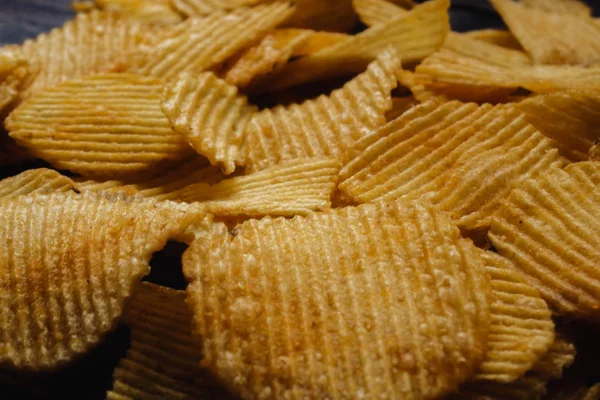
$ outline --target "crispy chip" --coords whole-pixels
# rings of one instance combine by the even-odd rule
[[[70,179],[53,170],[43,168],[39,169],[34,169],[25,171],[18,175],[0,181],[0,198],[14,198],[22,195],[41,194],[50,194],[56,192],[66,192],[74,190],[74,182]]]
[[[215,227],[213,233],[194,241],[183,256],[184,272],[189,281],[188,292],[195,314],[194,324],[203,341],[206,367],[223,381],[229,389],[245,398],[342,398],[346,396],[369,398],[401,397],[405,399],[435,398],[455,389],[460,382],[468,378],[483,358],[489,323],[490,286],[479,253],[470,241],[466,240],[444,215],[422,205],[394,202],[351,207],[289,219],[249,220],[230,233],[225,226]]]
[[[574,315],[591,318],[598,318],[600,310],[600,277],[597,266],[600,260],[599,239],[595,232],[600,228],[600,189],[600,164],[592,162],[582,162],[567,166],[564,170],[552,168],[534,179],[527,180],[514,190],[493,221],[489,236],[500,255],[511,260],[524,275],[527,281],[537,289],[556,312],[563,315]]]
[[[415,99],[422,103],[434,98],[437,97],[443,96],[444,101],[447,101],[446,97],[430,89],[427,89],[424,84],[419,82],[416,78],[415,73],[409,70],[400,69],[396,71],[396,75],[401,85],[409,89],[413,95]]]
[[[132,64],[128,70],[143,75],[150,75],[166,79],[171,79],[183,72],[195,72],[207,70],[214,68],[225,61],[239,51],[263,37],[267,33],[289,17],[293,10],[289,3],[281,2],[276,2],[271,4],[263,5],[253,8],[241,8],[230,13],[216,12],[204,18],[190,18],[167,32],[155,46],[149,46],[141,50],[133,59]]]
[[[99,8],[103,10],[116,12],[125,17],[134,18],[147,23],[166,24],[176,24],[182,20],[181,15],[175,11],[171,4],[171,0],[94,0],[95,5]]]
[[[7,46],[0,49],[0,115],[3,115],[10,105],[14,103],[23,87],[30,76],[30,71],[29,64],[22,53],[16,48],[12,46]]]
[[[554,325],[551,318],[551,312],[537,290],[526,283],[521,273],[507,260],[491,252],[482,251],[482,257],[490,277],[492,289],[491,318],[491,323],[486,356],[483,362],[472,379],[502,382],[511,382],[522,376],[536,364],[541,357],[545,355],[554,341]]]
[[[385,0],[353,0],[353,6],[362,22],[368,26],[372,26],[386,23],[397,16],[407,14],[408,10],[389,1]]]
[[[22,46],[23,52],[37,75],[26,93],[25,97],[33,93],[68,80],[96,73],[109,71],[126,54],[132,51],[138,44],[138,39],[143,26],[133,20],[120,18],[116,13],[94,11],[89,13],[79,13],[72,21],[68,21],[63,27],[54,29],[48,33],[41,34],[35,40],[26,40]]]
[[[592,92],[565,91],[529,98],[514,105],[518,110],[525,113],[527,120],[543,133],[554,141],[554,146],[558,148],[561,154],[572,161],[584,161],[588,159],[588,153],[596,140],[600,139],[600,96]]]
[[[383,51],[389,47],[394,47],[400,56],[403,63],[408,64],[414,63],[423,59],[441,47],[449,30],[449,24],[447,10],[449,6],[449,0],[434,0],[418,6],[406,14],[396,17],[385,24],[372,27],[352,37],[288,64],[287,66],[259,81],[260,86],[253,89],[260,91],[270,91],[282,89],[311,81],[315,81],[355,74],[362,70]]]
[[[531,8],[511,0],[490,0],[509,28],[537,64],[588,64],[600,61],[600,44],[596,39],[600,34],[600,26],[589,16],[549,12],[536,8]],[[549,1],[543,0],[544,4]]]
[[[23,103],[10,115],[6,122],[10,136],[37,156],[51,163],[58,168],[66,169],[86,176],[121,175],[147,169],[162,160],[179,160],[188,153],[188,147],[180,135],[171,129],[169,121],[160,109],[160,98],[163,84],[160,79],[129,74],[103,74],[66,82],[54,88],[40,92]]]
[[[311,33],[307,39],[294,48],[293,55],[295,57],[299,57],[309,55],[317,52],[323,49],[348,39],[350,35],[339,33],[320,31],[310,31]]]
[[[591,9],[584,2],[577,0],[520,0],[521,3],[527,6],[547,11],[561,13],[566,13],[578,15],[589,16],[591,15]]]
[[[520,44],[513,35],[509,31],[502,29],[482,29],[463,33],[463,36],[478,40],[487,42],[492,44],[510,49],[518,50],[522,50],[522,46]]]
[[[185,291],[180,291],[144,282],[135,291],[125,310],[125,321],[131,329],[131,343],[126,355],[119,363],[113,374],[113,387],[107,394],[107,400],[153,400],[157,399],[172,400],[193,400],[206,398],[223,399],[231,398],[223,390],[216,387],[214,380],[199,367],[202,358],[201,343],[198,338],[191,333],[192,315],[185,302]]]
[[[162,248],[170,237],[179,237],[198,216],[189,206],[179,206],[174,203],[139,202],[131,199],[121,200],[62,193],[48,196],[40,195],[31,197],[5,198],[0,200],[0,235],[4,238],[0,245],[0,294],[2,315],[0,329],[0,362],[19,368],[37,369],[52,367],[66,362],[88,350],[98,342],[104,334],[114,328],[134,284],[149,271],[148,263],[153,252]]]
[[[355,24],[355,15],[352,7],[351,0],[293,0],[296,7],[295,11],[287,21],[286,26],[322,30],[345,32],[351,30]],[[245,6],[251,6],[268,2],[266,0],[173,0],[175,8],[185,15],[194,17],[207,15],[220,10],[231,10]]]
[[[463,229],[475,229],[488,226],[492,215],[498,210],[502,201],[518,183],[554,165],[562,166],[563,162],[549,140],[526,121],[523,115],[518,115],[503,106],[464,104],[457,101],[442,103],[435,98],[423,104],[414,107],[397,119],[374,131],[357,142],[349,154],[348,161],[340,173],[339,190],[354,201],[360,203],[383,199],[407,198],[427,200],[450,214]]]
[[[386,121],[389,121],[395,119],[400,116],[414,106],[418,104],[418,101],[412,96],[408,96],[404,97],[392,97],[392,107],[386,114]]]

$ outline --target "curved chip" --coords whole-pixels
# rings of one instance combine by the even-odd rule
[[[552,168],[533,179],[527,180],[514,190],[493,221],[489,235],[491,242],[502,256],[510,259],[530,284],[537,288],[545,299],[557,313],[564,315],[575,315],[586,318],[598,318],[600,311],[600,273],[597,266],[600,261],[600,241],[595,233],[600,227],[600,164],[593,162],[582,162],[567,166],[564,170]]]
[[[343,41],[290,63],[283,68],[257,82],[253,90],[263,92],[283,89],[311,81],[316,81],[355,74],[361,71],[384,50],[391,47],[397,51],[403,63],[408,64],[414,63],[423,59],[441,47],[450,29],[447,10],[449,6],[449,0],[432,0],[416,7],[404,15],[400,15],[384,24],[372,27]]]
[[[150,46],[146,49],[140,49],[127,71],[145,75],[150,75],[168,80],[177,77],[179,73],[205,71],[216,67],[241,50],[254,43],[289,17],[293,10],[293,6],[286,2],[275,2],[270,4],[262,5],[252,8],[240,8],[229,13],[215,12],[204,18],[191,18],[178,25],[163,36],[156,46]]]
[[[311,33],[307,39],[294,48],[293,55],[295,57],[305,56],[319,51],[325,48],[341,42],[348,39],[349,35],[341,33],[322,31],[310,31]]]
[[[499,12],[507,26],[537,64],[588,64],[600,61],[600,45],[596,39],[600,34],[600,26],[588,15],[575,15],[568,13],[549,12],[542,9],[529,7],[511,0],[490,0],[495,9]],[[549,3],[558,3],[554,0]],[[544,0],[543,4],[550,1]],[[538,0],[536,3],[543,3]]]
[[[511,382],[521,377],[535,365],[549,350],[555,339],[554,328],[550,310],[536,289],[527,284],[521,274],[510,261],[494,253],[487,251],[481,251],[482,257],[490,278],[492,288],[491,321],[486,357],[472,379],[502,382]]]
[[[321,398],[342,399],[348,396],[370,398],[401,397],[407,399],[435,398],[453,390],[472,374],[484,356],[489,324],[490,287],[478,250],[466,240],[444,215],[422,205],[394,202],[343,208],[325,213],[315,213],[303,218],[250,220],[237,227],[231,234],[224,225],[192,243],[183,257],[184,272],[190,283],[187,289],[195,313],[194,324],[203,341],[205,354],[204,365],[232,391],[246,398]]]
[[[0,235],[4,238],[0,244],[0,316],[0,362],[19,368],[36,369],[48,368],[63,364],[86,351],[99,342],[103,335],[114,328],[135,283],[149,272],[149,262],[153,252],[160,250],[170,238],[179,237],[198,216],[193,209],[170,203],[141,202],[131,199],[121,199],[60,193],[47,196],[42,195],[0,199]]]
[[[53,170],[42,168],[24,171],[18,175],[8,178],[0,180],[0,198],[14,198],[22,195],[43,194],[49,194],[59,192],[66,192],[74,190],[74,182],[70,179]]]
[[[379,24],[383,24],[396,17],[408,13],[408,10],[395,4],[391,1],[383,0],[353,0],[353,6],[359,17],[364,24],[368,26],[371,26]]]
[[[386,122],[397,118],[407,111],[411,108],[418,104],[418,102],[414,96],[408,96],[404,97],[392,97],[392,107],[386,114]]]
[[[161,111],[160,100],[163,83],[159,79],[129,74],[102,74],[66,82],[52,89],[48,89],[33,96],[14,110],[6,121],[10,136],[35,155],[51,163],[58,168],[65,169],[87,176],[124,175],[150,168],[160,161],[181,159],[190,151],[182,137],[171,129],[168,118]]]
[[[588,153],[596,141],[600,139],[600,96],[592,92],[565,91],[544,95],[531,97],[514,105],[517,109],[524,113],[528,121],[544,134],[553,140],[554,146],[558,148],[560,153],[571,161],[584,161],[588,159]]]
[[[7,46],[0,49],[0,115],[4,115],[4,113],[8,108],[19,96],[20,92],[26,85],[27,80],[31,78],[29,64],[20,50],[12,46]]]
[[[185,291],[180,291],[144,282],[135,291],[125,310],[124,319],[131,330],[131,339],[130,348],[113,372],[113,386],[106,396],[107,400],[148,400],[152,399],[179,400],[193,400],[205,398],[231,399],[223,390],[218,388],[214,379],[208,376],[200,367],[202,356],[202,344],[198,337],[191,334],[192,315],[185,301]]]
[[[140,34],[143,30],[143,26],[133,20],[121,18],[116,13],[96,11],[88,13],[78,13],[73,20],[67,22],[60,28],[56,28],[47,33],[40,34],[36,39],[25,41],[21,47],[36,74],[35,78],[24,95],[26,97],[33,93],[49,87],[53,87],[64,81],[111,70],[120,60],[137,47]]]
[[[157,24],[176,24],[182,20],[181,16],[173,7],[170,0],[94,0],[94,5],[102,10],[116,12],[125,17],[134,18],[146,23]]]
[[[554,165],[562,166],[564,162],[549,140],[527,123],[522,115],[516,114],[504,106],[465,104],[455,101],[444,103],[435,98],[409,110],[397,119],[377,129],[357,142],[348,154],[348,159],[340,174],[339,190],[354,201],[359,203],[400,198],[425,200],[448,212],[461,228],[474,229],[489,226],[491,217],[499,208],[504,198],[522,181]]]
[[[516,50],[523,50],[520,44],[512,34],[508,30],[502,29],[492,29],[485,29],[475,30],[463,33],[463,36],[497,45],[503,47]]]

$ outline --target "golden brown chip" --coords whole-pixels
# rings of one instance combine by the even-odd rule
[[[68,21],[64,26],[42,34],[33,40],[26,40],[22,46],[23,52],[37,75],[28,90],[25,96],[68,80],[111,70],[120,59],[137,47],[139,37],[144,27],[133,20],[120,18],[118,14],[96,11],[88,13],[79,13],[72,21]]]
[[[310,31],[311,33],[307,39],[294,48],[293,55],[295,57],[299,57],[309,55],[317,52],[325,48],[341,42],[348,39],[349,35],[340,33],[321,31]]]
[[[224,382],[229,389],[245,398],[344,398],[349,395],[356,398],[401,397],[405,399],[434,398],[453,390],[472,374],[484,356],[489,324],[490,287],[478,250],[466,240],[444,215],[422,205],[393,202],[350,207],[291,219],[248,220],[230,233],[224,225],[192,243],[183,258],[184,272],[190,283],[187,290],[195,313],[195,329],[202,337],[205,354],[204,365]]]
[[[483,41],[496,45],[510,49],[519,50],[523,50],[520,44],[512,34],[508,30],[500,29],[482,29],[463,33],[462,35],[466,37]]]
[[[22,195],[43,194],[49,194],[57,192],[66,192],[74,190],[74,182],[70,179],[53,170],[42,168],[24,171],[18,175],[4,179],[0,181],[0,198],[14,198]]]
[[[549,139],[538,132],[520,115],[503,106],[465,104],[455,101],[445,103],[433,99],[412,109],[358,141],[348,155],[348,161],[340,173],[339,190],[355,202],[363,203],[376,200],[401,198],[425,200],[448,212],[461,228],[474,229],[489,226],[490,219],[513,188],[528,177],[532,177],[553,165],[562,165],[563,161]]]
[[[548,12],[542,9],[528,7],[523,4],[517,3],[512,0],[489,0],[500,14],[510,30],[537,64],[588,64],[600,61],[600,44],[596,39],[600,34],[600,28],[590,16],[565,13]]]
[[[400,15],[408,14],[408,10],[387,0],[353,0],[353,6],[362,22],[368,26],[383,24]]]
[[[7,46],[0,49],[0,115],[4,115],[4,113],[8,108],[19,96],[21,90],[24,89],[25,83],[30,77],[30,69],[29,64],[20,50],[12,46]]]
[[[384,24],[375,26],[345,40],[290,63],[280,70],[268,75],[262,80],[258,80],[259,86],[252,89],[259,91],[269,91],[282,89],[311,81],[315,81],[355,74],[361,71],[385,49],[392,47],[396,49],[403,63],[410,64],[421,60],[441,47],[449,30],[449,24],[447,10],[449,6],[449,0],[434,0],[418,6],[404,15],[400,15]]]
[[[521,3],[527,6],[547,11],[560,13],[564,13],[587,16],[591,16],[591,9],[584,2],[577,0],[520,0]]]
[[[532,97],[515,104],[516,109],[526,114],[526,119],[544,134],[553,140],[554,146],[558,148],[560,153],[571,161],[584,161],[588,159],[588,153],[593,145],[600,137],[600,95],[591,92],[565,91],[550,94]]]
[[[168,80],[184,72],[195,72],[208,70],[217,66],[241,50],[252,44],[289,17],[293,10],[289,3],[281,2],[277,2],[270,4],[262,5],[252,8],[243,8],[227,13],[221,11],[213,13],[204,18],[190,18],[167,32],[155,46],[149,46],[143,49],[135,56],[129,69],[130,72],[154,76]]]
[[[548,351],[555,339],[554,326],[549,308],[536,289],[528,285],[520,272],[506,259],[488,251],[481,251],[486,270],[489,274],[492,288],[491,321],[486,356],[472,379],[502,382],[511,382],[521,377],[535,365]]]
[[[163,399],[167,400],[230,399],[228,395],[216,386],[214,379],[210,377],[199,367],[202,356],[202,344],[198,337],[191,334],[192,314],[185,302],[185,291],[175,290],[149,283],[144,281],[135,291],[125,310],[124,318],[131,330],[131,339],[130,348],[113,373],[113,385],[106,398],[110,400],[150,400]]]
[[[134,18],[147,23],[160,24],[176,24],[182,20],[181,15],[175,11],[170,0],[94,0],[95,6],[103,10],[116,12],[125,17]]]
[[[408,88],[413,95],[415,99],[422,103],[437,97],[442,99],[445,101],[449,100],[445,96],[425,87],[425,85],[417,80],[414,72],[409,70],[400,69],[396,71],[396,75],[400,84],[405,87]]]
[[[66,82],[56,87],[37,93],[14,110],[6,121],[10,136],[35,155],[51,163],[58,168],[66,169],[87,176],[123,175],[147,169],[160,161],[182,159],[188,152],[189,148],[181,136],[172,130],[166,116],[162,113],[160,100],[163,83],[157,78],[126,74],[103,74]]]
[[[99,341],[104,334],[114,328],[135,283],[150,270],[148,263],[153,253],[163,247],[169,238],[179,238],[199,216],[191,207],[167,203],[143,202],[130,199],[103,198],[65,193],[0,199],[0,235],[4,238],[0,244],[0,295],[1,302],[0,345],[0,362],[19,368],[36,369],[47,368],[62,364],[87,351]]]
[[[395,119],[411,108],[418,104],[418,102],[414,96],[408,96],[404,97],[392,97],[392,107],[386,114],[386,121],[389,121]]]
[[[593,162],[583,162],[569,165],[565,169],[551,168],[534,178],[523,182],[511,194],[494,219],[489,235],[491,241],[501,255],[511,260],[524,275],[529,284],[537,288],[545,299],[556,312],[563,315],[574,315],[590,318],[598,318],[600,309],[600,276],[597,265],[600,260],[599,241],[595,232],[600,228],[600,189],[600,164]]]

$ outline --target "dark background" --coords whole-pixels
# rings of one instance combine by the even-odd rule
[[[0,370],[0,400],[25,399],[103,399],[112,382],[112,370],[127,350],[129,339],[129,333],[127,327],[121,326],[115,333],[111,334],[103,344],[82,359],[58,372],[32,375],[15,374],[11,372]],[[18,43],[62,24],[74,15],[71,9],[71,0],[0,0],[0,45]],[[579,322],[559,321],[561,325],[571,332],[579,350],[576,364],[569,370],[569,375],[577,378],[590,385],[600,380],[600,330],[596,327]],[[452,29],[459,32],[487,28],[501,28],[505,25],[486,0],[452,0],[452,7],[450,12]],[[174,276],[161,271],[161,265],[170,265],[173,272],[173,263],[184,249],[176,244],[169,244],[166,249],[155,255],[152,261],[152,272],[148,280],[183,289],[185,284],[182,274]],[[598,16],[600,9],[600,0],[585,1],[595,8],[595,15]],[[0,169],[0,177],[12,175],[20,171]]]

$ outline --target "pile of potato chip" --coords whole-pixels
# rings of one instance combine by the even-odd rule
[[[99,0],[75,3],[75,19],[24,44],[0,47],[0,108],[6,132],[0,132],[0,165],[23,171],[0,182],[0,366],[13,374],[58,370],[95,348],[121,322],[131,329],[131,346],[114,371],[108,399],[192,399],[215,398],[274,399],[600,399],[600,382],[565,379],[577,351],[564,321],[600,321],[600,149],[600,24],[578,0],[491,0],[509,29],[459,33],[449,30],[449,0],[430,0],[418,5],[409,0],[220,0]],[[142,281],[150,272],[150,259],[171,240],[189,245],[181,260],[188,289],[178,290]],[[44,160],[46,168],[28,169],[34,159]]]

